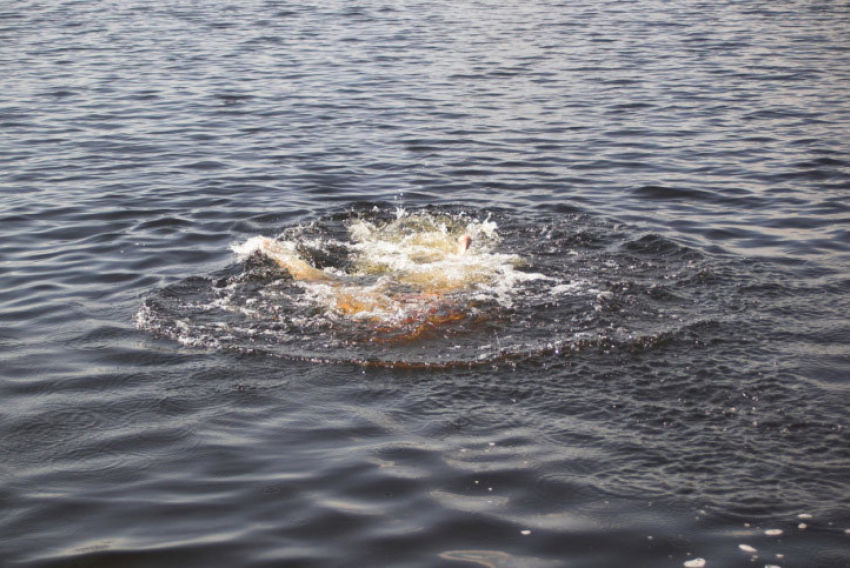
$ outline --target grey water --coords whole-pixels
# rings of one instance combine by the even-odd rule
[[[34,567],[338,566],[481,567],[850,567],[850,36],[850,6],[840,1],[378,1],[10,0],[0,5],[0,565]],[[300,232],[338,241],[357,218],[385,223],[402,212],[496,223],[501,240],[495,252],[522,257],[520,270],[558,279],[559,293],[529,283],[504,304],[482,304],[487,323],[450,328],[388,346],[328,326],[296,326],[269,294],[293,285],[260,258],[239,258],[230,248],[251,238]],[[313,259],[342,267],[344,254]],[[224,289],[236,310],[218,310]]]

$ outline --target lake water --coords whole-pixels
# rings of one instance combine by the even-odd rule
[[[0,12],[0,565],[29,567],[344,566],[471,567],[850,567],[850,35],[850,7],[841,1],[389,1],[10,1]],[[249,246],[258,237],[276,238],[318,268],[354,282],[357,266],[390,246],[363,234],[419,239],[424,226],[449,236],[476,230],[470,254],[451,261],[478,262],[479,277],[436,309],[417,307],[402,324],[348,317]],[[442,320],[417,319],[424,308]]]

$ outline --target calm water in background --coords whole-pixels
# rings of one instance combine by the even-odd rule
[[[677,566],[701,556],[709,566],[850,566],[850,445],[846,407],[850,383],[850,10],[844,2],[553,2],[410,2],[10,1],[0,8],[0,558],[9,566]],[[188,279],[241,271],[229,245],[355,209],[430,206],[498,218],[508,245],[541,241],[525,251],[533,263],[576,270],[602,290],[598,298],[577,298],[568,309],[587,334],[572,347],[481,366],[421,370],[302,362],[267,355],[190,347],[137,328],[134,318],[145,301]],[[567,320],[557,339],[572,338]],[[541,317],[567,307],[537,308]]]

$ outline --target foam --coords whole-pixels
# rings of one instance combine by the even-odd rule
[[[261,236],[256,236],[248,239],[244,242],[240,244],[235,244],[231,245],[231,250],[239,256],[243,260],[248,257],[257,252],[264,253],[266,249],[269,239]]]

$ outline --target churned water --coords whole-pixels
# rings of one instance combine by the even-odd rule
[[[0,565],[29,567],[344,566],[475,567],[850,567],[850,318],[850,9],[845,2],[587,1],[282,2],[10,0],[0,13]],[[464,233],[473,237],[468,252],[455,248]]]

